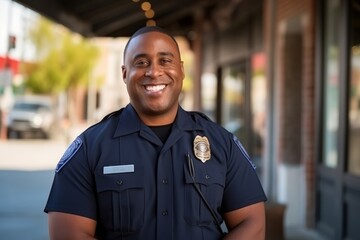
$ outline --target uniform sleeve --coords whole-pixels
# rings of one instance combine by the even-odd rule
[[[234,135],[229,148],[229,159],[227,159],[227,166],[226,183],[224,193],[222,208],[224,212],[232,211],[243,207],[267,200],[266,196],[263,190],[262,186],[255,170],[254,164],[251,161],[248,155],[238,139]]]
[[[68,213],[82,216],[94,219],[96,219],[96,199],[94,189],[95,189],[94,184],[93,175],[88,163],[86,147],[83,138],[78,137],[68,148],[59,162],[57,167],[47,203],[44,210],[47,213],[52,211]]]

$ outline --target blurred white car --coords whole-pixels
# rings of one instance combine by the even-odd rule
[[[51,99],[46,97],[34,96],[25,96],[16,98],[12,107],[8,113],[6,122],[7,128],[7,132],[8,138],[19,138],[23,137],[24,133],[29,133],[36,134],[44,138],[49,138],[55,122],[55,118],[54,109]]]

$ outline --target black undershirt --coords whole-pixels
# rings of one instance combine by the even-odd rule
[[[155,126],[149,126],[152,131],[156,134],[163,143],[165,143],[171,131],[172,124],[167,124],[169,125]]]

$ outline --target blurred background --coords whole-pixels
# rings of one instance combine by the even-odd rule
[[[282,0],[174,0],[170,1],[150,0],[104,0],[48,1],[0,0],[0,220],[0,235],[8,239],[48,239],[46,216],[42,211],[45,204],[56,164],[70,142],[82,131],[109,113],[126,105],[128,97],[121,75],[123,49],[128,37],[139,28],[146,25],[157,25],[171,32],[178,40],[185,66],[186,76],[180,102],[185,109],[203,111],[211,118],[239,137],[252,158],[269,199],[267,203],[267,239],[360,239],[360,67],[360,0],[306,0],[302,1]]]

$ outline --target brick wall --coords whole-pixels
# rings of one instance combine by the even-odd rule
[[[264,25],[265,35],[265,45],[268,52],[271,47],[270,42],[271,33],[269,20],[270,7],[275,5],[275,39],[273,39],[275,47],[275,59],[268,59],[268,61],[274,61],[274,81],[277,87],[276,101],[275,101],[278,114],[276,119],[278,132],[277,157],[280,162],[287,164],[303,164],[305,169],[306,199],[305,207],[306,211],[305,221],[308,227],[314,227],[315,219],[315,148],[315,134],[314,130],[315,122],[314,116],[315,94],[315,15],[315,1],[311,0],[296,1],[290,0],[264,0],[264,6],[265,20]],[[293,34],[300,36],[302,42],[297,44],[302,48],[301,60],[297,60],[299,66],[300,72],[295,74],[300,75],[301,84],[291,84],[291,74],[288,69],[291,65],[288,61],[294,53],[288,48],[289,42]],[[291,139],[291,134],[296,132],[295,125],[297,121],[293,122],[290,120],[295,116],[300,117],[300,128],[299,132],[300,136],[295,136]],[[295,91],[291,94],[294,85],[300,87],[301,95],[296,97]],[[299,159],[290,154],[300,154]],[[295,98],[302,100],[298,103]],[[298,80],[295,76],[293,82]]]

